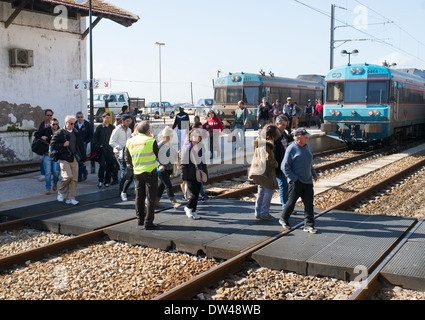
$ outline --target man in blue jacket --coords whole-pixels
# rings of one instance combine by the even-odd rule
[[[284,159],[282,163],[281,168],[288,180],[289,188],[288,202],[286,203],[279,222],[284,228],[289,230],[291,228],[288,222],[290,216],[294,209],[297,199],[301,197],[305,207],[304,212],[305,219],[303,231],[311,233],[317,233],[317,229],[314,228],[314,215],[313,200],[314,196],[313,181],[316,182],[318,177],[313,167],[313,156],[307,144],[310,134],[304,129],[302,128],[294,130],[295,142],[290,145],[286,150]]]
[[[94,131],[92,126],[90,122],[86,121],[82,112],[77,112],[76,117],[75,129],[78,131],[83,141],[85,151],[87,152],[87,144],[91,142],[93,137]],[[87,178],[88,173],[86,168],[80,160],[78,166],[79,167],[78,178],[78,182],[80,182],[86,180]]]

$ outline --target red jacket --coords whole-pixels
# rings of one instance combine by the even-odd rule
[[[207,119],[207,121],[203,126],[203,128],[207,130],[213,130],[214,134],[216,134],[222,131],[223,131],[223,126],[221,121],[216,115],[212,120],[209,116]],[[220,131],[217,130],[219,129]]]

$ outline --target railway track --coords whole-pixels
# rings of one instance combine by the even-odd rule
[[[158,300],[167,299],[179,299],[188,298],[194,296],[199,288],[210,285],[222,279],[226,274],[235,272],[239,270],[249,256],[255,251],[285,235],[299,228],[303,224],[300,224],[293,227],[290,231],[278,234],[274,237],[269,238],[265,241],[250,248],[247,248],[237,256],[223,263],[204,274],[198,276],[189,282],[157,297]],[[0,259],[0,271],[13,266],[22,264],[29,260],[33,261],[64,250],[101,240],[104,235],[104,231],[108,228],[102,228],[89,233],[43,247]],[[406,174],[405,172],[400,172],[392,177],[376,185],[361,192],[355,197],[353,196],[339,204],[320,213],[315,217],[317,218],[333,209],[340,208],[351,205],[367,194],[371,194],[383,186],[393,181]],[[410,168],[406,169],[410,172],[424,165],[423,160]]]
[[[33,162],[27,162],[25,163],[8,165],[4,165],[0,166],[0,178],[4,178],[13,177],[25,174],[38,172],[40,169],[40,164],[38,161],[37,163]]]
[[[290,229],[282,232],[274,236],[269,238],[254,246],[246,249],[238,255],[224,262],[218,266],[171,290],[157,297],[155,300],[179,300],[188,299],[196,295],[201,288],[208,287],[212,285],[220,280],[225,278],[228,273],[234,273],[242,269],[244,264],[251,255],[258,250],[268,245],[286,235],[303,226],[305,222],[301,222]],[[421,167],[425,165],[425,159],[424,159],[384,180],[366,189],[315,215],[315,220],[333,210],[340,209],[345,209],[351,206],[356,202],[377,192],[382,188]],[[378,260],[382,261],[388,256],[386,255]],[[365,296],[363,292],[359,297]],[[399,239],[398,243],[403,240]]]

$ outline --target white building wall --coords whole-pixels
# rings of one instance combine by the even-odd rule
[[[5,132],[11,127],[23,130],[36,130],[44,117],[44,109],[51,108],[54,112],[54,117],[58,119],[62,127],[66,115],[82,111],[87,117],[87,91],[73,91],[73,80],[82,79],[87,79],[87,58],[86,41],[81,39],[81,35],[85,29],[85,19],[76,19],[58,20],[62,18],[36,12],[22,11],[6,30],[4,23],[14,11],[10,3],[0,2],[0,132]],[[9,67],[9,50],[14,48],[34,50],[34,66],[29,68]],[[62,30],[57,27],[68,27]],[[16,156],[20,160],[27,160]],[[5,140],[4,135],[0,140]],[[66,11],[62,17],[66,17]]]

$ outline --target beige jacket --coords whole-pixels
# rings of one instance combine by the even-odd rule
[[[274,142],[260,138],[254,141],[255,150],[253,158],[249,172],[249,179],[252,179],[254,183],[255,183],[269,189],[278,189],[278,186],[276,178],[276,169],[279,165],[275,159],[274,150]]]

